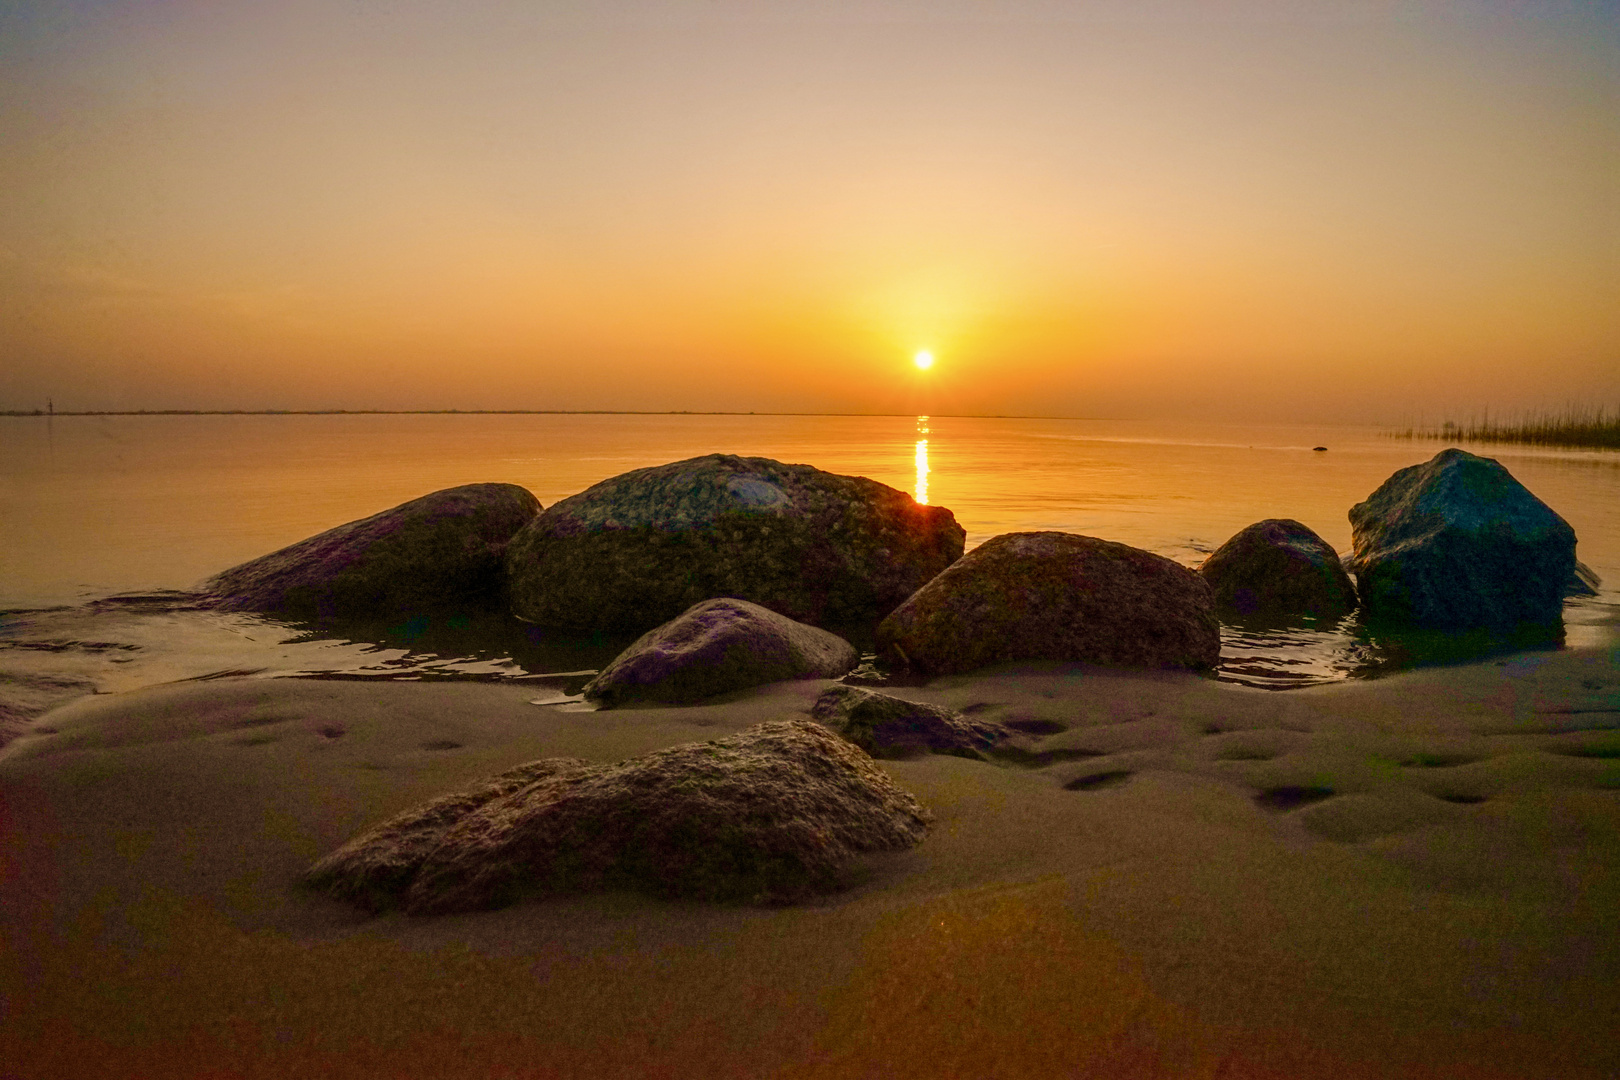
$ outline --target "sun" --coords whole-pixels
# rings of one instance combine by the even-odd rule
[[[913,356],[913,361],[917,368],[922,370],[926,370],[932,367],[934,363],[934,356],[929,350],[920,350]]]

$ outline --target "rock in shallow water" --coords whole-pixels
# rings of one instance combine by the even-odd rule
[[[1290,519],[1267,519],[1243,529],[1215,551],[1198,570],[1211,587],[1218,607],[1240,615],[1291,617],[1339,618],[1350,613],[1357,604],[1354,585],[1334,549],[1309,527]]]
[[[1576,571],[1574,531],[1566,522],[1526,489],[1500,463],[1453,448],[1442,451],[1426,463],[1399,470],[1363,502],[1350,509],[1354,548],[1348,567],[1355,573],[1365,616],[1429,629],[1513,632],[1527,626],[1554,626],[1561,622],[1563,596]]]
[[[1196,573],[1168,559],[1127,545],[1062,532],[1029,532],[996,536],[942,572],[881,622],[877,631],[878,652],[890,661],[932,674],[969,671],[999,662],[1021,660],[1070,660],[1126,667],[1209,669],[1219,660],[1220,640],[1210,587]]]
[[[498,606],[501,595],[503,553],[508,541],[540,511],[540,504],[530,492],[516,485],[489,483],[446,488],[360,520],[347,523],[219,574],[203,586],[215,606],[225,610],[261,611],[308,617],[351,617],[394,616],[436,609],[463,610]]]
[[[561,628],[642,632],[671,619],[699,601],[720,596],[746,599],[813,626],[852,626],[873,623],[961,555],[965,533],[948,509],[918,504],[905,493],[863,477],[842,476],[762,458],[712,455],[622,474],[552,506],[516,536],[507,554],[513,611],[525,620]]]
[[[946,707],[909,701],[856,686],[832,687],[819,696],[812,709],[812,716],[875,757],[906,757],[925,752],[975,758],[1009,737],[1009,731],[997,724],[974,721]]]
[[[619,884],[662,895],[760,902],[787,902],[846,886],[850,861],[862,853],[905,850],[921,842],[932,816],[863,752],[817,723],[777,720],[713,742],[679,746],[610,765],[592,766],[569,758],[535,762],[388,820],[315,864],[306,876],[308,884],[372,910],[400,905],[413,914],[439,914],[501,907],[522,897]]]
[[[648,632],[626,649],[583,688],[584,696],[608,707],[639,700],[687,705],[729,691],[791,679],[839,677],[854,668],[859,658],[853,645],[832,633],[793,620],[745,600],[717,599],[701,602],[669,622]]]

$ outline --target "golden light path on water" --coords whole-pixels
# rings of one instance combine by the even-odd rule
[[[928,476],[929,472],[928,455],[928,438],[919,438],[915,445],[915,462],[916,474],[914,498],[918,504],[926,505],[928,501]],[[930,433],[929,416],[918,416],[917,421],[917,434],[925,436]]]

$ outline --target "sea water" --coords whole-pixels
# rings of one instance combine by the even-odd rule
[[[344,414],[0,417],[0,677],[113,691],[182,678],[261,676],[535,678],[593,669],[622,642],[560,637],[507,618],[316,628],[261,617],[192,611],[163,591],[189,589],[211,574],[336,525],[440,488],[485,480],[523,484],[547,505],[623,471],[716,452],[763,456],[875,479],[954,512],[972,547],[999,533],[1053,528],[1131,544],[1194,566],[1240,528],[1267,517],[1297,518],[1345,553],[1351,544],[1347,512],[1397,469],[1426,460],[1445,444],[1395,439],[1376,429],[1321,426],[1166,423],[1126,419],[658,414]],[[1620,453],[1470,446],[1497,459],[1576,528],[1579,556],[1605,580],[1600,596],[1566,606],[1569,644],[1611,640],[1620,593]],[[1411,648],[1370,635],[1354,617],[1328,625],[1224,626],[1220,678],[1276,690],[1375,673],[1415,661]]]

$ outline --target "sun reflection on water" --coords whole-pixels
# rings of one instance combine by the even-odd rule
[[[926,505],[928,501],[928,476],[929,472],[928,453],[928,439],[924,437],[917,440],[915,446],[915,454],[916,476],[914,498],[918,504]],[[926,436],[930,432],[928,416],[918,416],[917,421],[917,434]]]

